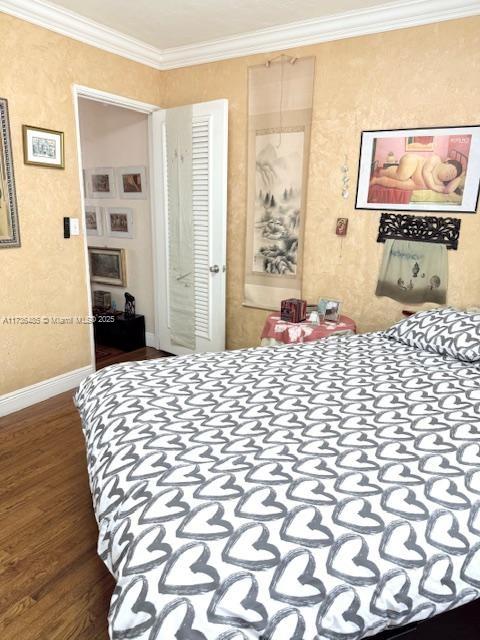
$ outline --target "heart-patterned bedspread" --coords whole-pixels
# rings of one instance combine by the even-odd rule
[[[86,378],[75,397],[85,432],[91,488],[99,530],[99,553],[117,581],[108,622],[112,639],[167,640],[357,640],[390,627],[424,619],[480,596],[480,367],[407,347],[376,333],[347,338],[333,338],[316,343],[187,356],[115,365]]]

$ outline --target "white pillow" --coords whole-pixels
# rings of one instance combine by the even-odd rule
[[[461,311],[451,308],[440,308],[438,309],[419,312],[399,322],[383,333],[386,337],[407,345],[443,355],[447,355],[463,361],[475,362],[480,360],[480,313],[474,313]]]

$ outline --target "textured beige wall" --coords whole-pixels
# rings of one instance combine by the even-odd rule
[[[159,99],[159,72],[0,13],[0,48],[2,59],[0,75],[0,95],[8,99],[22,247],[0,250],[0,316],[44,315],[49,316],[84,316],[88,312],[82,236],[63,240],[63,215],[81,217],[74,113],[71,86],[76,83],[157,104]],[[80,325],[9,325],[0,320],[0,352],[3,356],[0,371],[0,394],[79,368],[90,363],[88,327]],[[23,164],[21,128],[23,123],[65,131],[65,171]]]
[[[305,47],[287,52],[297,56],[315,55],[316,71],[304,261],[304,296],[311,302],[323,295],[342,299],[344,313],[354,318],[362,331],[384,328],[400,317],[403,305],[387,298],[376,298],[374,292],[383,246],[375,242],[380,212],[355,211],[354,204],[360,135],[361,130],[402,128],[421,126],[478,124],[480,97],[480,18],[472,18]],[[227,325],[227,342],[230,349],[257,344],[266,312],[242,307],[245,236],[246,187],[247,67],[268,60],[269,54],[249,57],[170,71],[162,74],[161,101],[166,106],[223,98],[229,98],[229,151]],[[449,252],[450,274],[448,302],[457,305],[480,304],[480,271],[479,266],[480,216],[464,214],[459,252]],[[350,197],[346,202],[341,197],[341,164],[348,153],[352,181]],[[343,239],[334,235],[336,217],[350,219],[348,235]]]
[[[0,251],[0,315],[81,315],[87,312],[87,303],[82,240],[76,237],[67,241],[62,238],[62,216],[81,216],[71,84],[78,83],[161,105],[171,106],[226,97],[230,103],[229,148],[227,338],[230,349],[257,344],[266,312],[242,307],[245,227],[246,96],[247,68],[271,56],[260,55],[161,73],[4,15],[0,14],[0,44],[3,62],[0,74],[0,94],[9,100],[22,248]],[[477,124],[480,99],[480,18],[473,18],[300,48],[291,54],[316,56],[316,75],[305,249],[304,294],[311,301],[322,295],[341,298],[345,312],[356,319],[362,331],[384,327],[399,317],[402,305],[385,298],[375,298],[374,291],[382,247],[375,242],[379,213],[353,210],[360,130],[437,125]],[[89,341],[86,327],[14,327],[0,323],[0,347],[3,358],[0,373],[0,394],[83,366],[89,363]],[[479,215],[462,215],[462,231],[459,252],[449,252],[450,268],[449,303],[461,305],[480,303],[480,271],[478,264],[480,238]],[[66,171],[24,166],[21,146],[22,122],[66,131]],[[349,156],[352,181],[351,197],[347,202],[340,197],[341,166],[345,152]],[[337,216],[350,218],[349,235],[342,240],[333,235]]]

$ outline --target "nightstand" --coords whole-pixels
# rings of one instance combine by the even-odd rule
[[[328,337],[333,334],[348,335],[352,335],[356,333],[356,324],[352,319],[345,316],[340,316],[338,323],[329,322],[325,322],[315,325],[308,322],[293,323],[282,321],[278,312],[274,312],[268,316],[261,335],[261,346],[274,346],[285,344],[311,342]]]
[[[146,346],[145,339],[145,319],[143,315],[138,315],[126,317],[123,313],[115,315],[106,313],[96,314],[94,326],[95,342],[102,345],[115,347],[125,351],[132,351]]]

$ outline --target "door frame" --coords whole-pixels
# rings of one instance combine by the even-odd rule
[[[158,276],[157,272],[158,250],[155,231],[155,213],[156,209],[154,180],[152,179],[153,157],[154,151],[151,113],[163,108],[161,106],[148,103],[78,84],[72,84],[72,95],[74,111],[79,185],[80,189],[81,211],[80,217],[83,236],[83,246],[86,282],[87,305],[88,310],[91,317],[93,304],[90,277],[90,268],[88,256],[88,240],[86,231],[85,208],[85,197],[83,183],[83,168],[80,129],[79,110],[79,99],[82,98],[136,111],[147,115],[149,158],[149,176],[150,214],[152,229],[153,286],[154,308],[155,342],[154,347],[158,348],[159,337],[158,300]],[[91,364],[95,367],[95,349],[93,323],[89,327]]]

